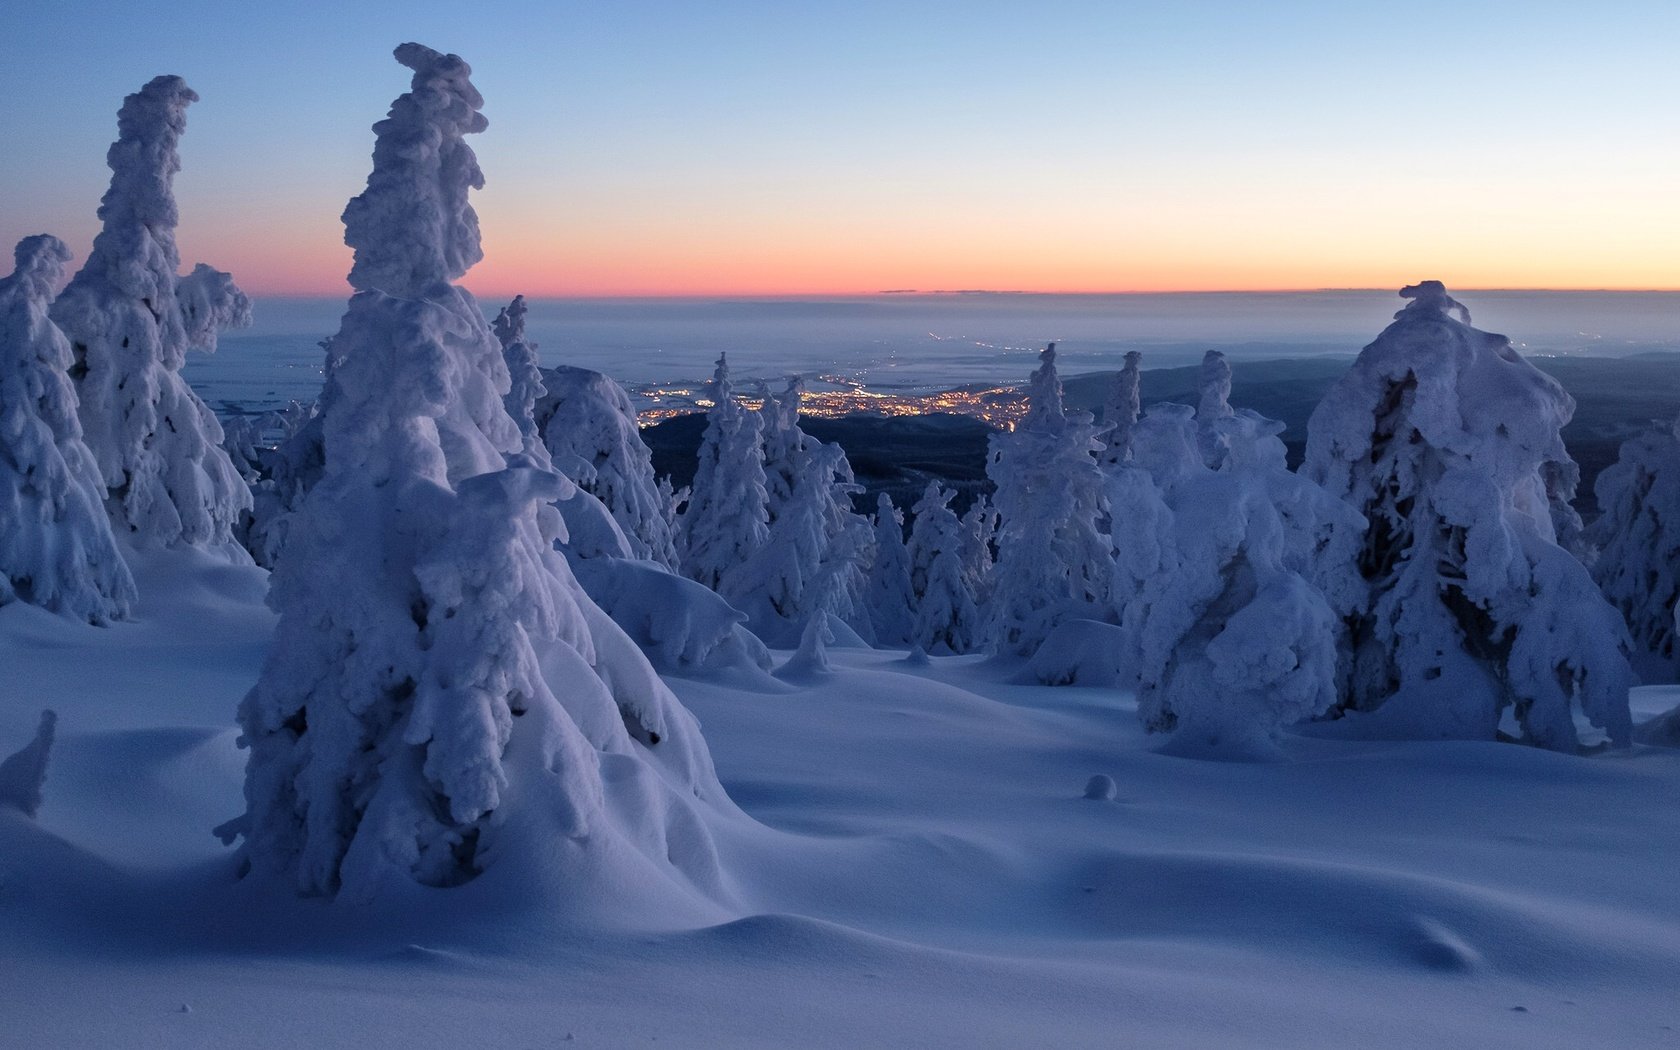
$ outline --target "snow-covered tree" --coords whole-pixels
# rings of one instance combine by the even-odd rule
[[[678,565],[675,516],[671,493],[655,478],[650,449],[641,438],[635,410],[626,392],[616,381],[598,372],[567,366],[543,370],[543,381],[548,391],[536,405],[535,416],[542,438],[558,469],[573,479],[585,492],[600,500],[622,531],[635,557],[648,560],[675,571]]]
[[[1344,504],[1286,471],[1269,453],[1278,425],[1247,412],[1221,417],[1217,437],[1225,454],[1217,471],[1204,462],[1200,443],[1205,433],[1188,406],[1165,404],[1153,407],[1132,429],[1134,460],[1110,468],[1109,491],[1114,522],[1114,592],[1128,651],[1120,662],[1137,674],[1140,715],[1149,729],[1174,733],[1165,750],[1179,754],[1255,758],[1276,755],[1275,737],[1282,727],[1327,711],[1334,702],[1338,652],[1335,612],[1299,566],[1302,549],[1325,530],[1309,519],[1318,512],[1344,528],[1353,514]]]
[[[1592,571],[1605,595],[1622,614],[1636,643],[1647,652],[1672,663],[1680,660],[1675,618],[1680,598],[1680,420],[1653,424],[1621,446],[1617,462],[1600,473],[1593,488],[1602,513],[1590,529],[1590,540],[1600,550]]]
[[[1129,461],[1131,454],[1131,431],[1141,414],[1141,353],[1136,350],[1125,353],[1123,367],[1116,374],[1104,409],[1102,439],[1105,447],[1099,458],[1105,468]]]
[[[874,537],[867,519],[853,511],[852,495],[862,491],[840,446],[819,442],[799,427],[799,413],[805,388],[802,376],[793,375],[780,395],[764,391],[759,416],[763,426],[769,532],[764,570],[759,573],[765,592],[780,595],[772,601],[777,616],[797,626],[816,608],[829,612],[867,640],[875,634],[863,598],[868,579],[864,569]]]
[[[679,522],[679,554],[683,573],[734,601],[748,589],[747,568],[768,540],[767,496],[759,418],[735,401],[726,355],[720,355],[708,393],[712,401],[698,454],[698,465],[688,500]]]
[[[908,548],[912,589],[916,603],[912,643],[925,652],[967,653],[981,644],[982,623],[968,586],[962,559],[962,533],[960,520],[948,507],[952,494],[934,482],[929,482],[922,497],[912,510],[913,522]]]
[[[1525,361],[1504,337],[1471,328],[1468,312],[1434,280],[1401,291],[1411,302],[1325,397],[1310,420],[1305,473],[1359,510],[1368,523],[1355,564],[1368,589],[1348,621],[1353,649],[1352,674],[1341,706],[1373,714],[1383,732],[1493,740],[1507,711],[1523,738],[1549,748],[1571,751],[1578,746],[1572,706],[1619,745],[1630,739],[1628,632],[1579,561],[1557,545],[1543,466],[1568,460],[1560,434],[1575,405],[1557,383]]]
[[[24,238],[15,249],[16,270],[0,282],[0,606],[18,600],[97,625],[128,616],[136,597],[133,580],[114,539],[103,504],[106,491],[91,452],[83,442],[74,388],[67,372],[74,359],[67,339],[48,316],[48,303],[71,253],[56,237],[40,235]]]
[[[759,383],[760,407],[757,414],[760,422],[765,469],[768,519],[772,525],[791,498],[802,469],[801,458],[811,440],[798,425],[799,410],[805,388],[803,376],[797,374],[790,377],[784,390],[779,394],[770,391],[765,384]]]
[[[1198,426],[1198,444],[1204,460],[1209,467],[1216,469],[1222,465],[1227,450],[1219,421],[1230,418],[1234,413],[1229,401],[1232,384],[1232,370],[1223,353],[1211,350],[1205,354],[1199,370],[1198,381],[1199,400],[1196,415]]]
[[[71,340],[82,427],[108,492],[108,507],[118,532],[142,547],[193,546],[234,551],[233,530],[252,503],[249,491],[223,449],[221,425],[180,375],[188,350],[214,351],[218,329],[250,323],[250,303],[227,275],[202,264],[181,278],[175,236],[178,215],[172,189],[187,106],[198,98],[179,77],[161,76],[126,98],[119,113],[119,136],[106,156],[114,177],[98,211],[103,227],[85,264],[50,308],[52,318]]]
[[[1103,474],[1092,453],[1103,450],[1088,413],[1065,411],[1053,344],[1048,345],[1029,382],[1029,411],[1013,432],[993,434],[987,470],[996,487],[994,502],[1000,521],[996,544],[998,552],[989,611],[991,641],[1002,651],[1029,655],[1062,618],[1102,618],[1109,609],[1109,541],[1098,528],[1107,513]]]
[[[540,872],[561,864],[569,893],[629,893],[668,882],[674,869],[707,880],[705,830],[695,806],[723,799],[697,728],[627,636],[584,594],[554,543],[563,533],[553,502],[566,496],[571,482],[523,455],[520,431],[504,406],[509,380],[502,352],[471,295],[453,282],[481,257],[476,216],[466,198],[483,180],[465,136],[487,126],[465,61],[408,43],[395,56],[413,72],[412,85],[379,124],[368,188],[345,209],[346,241],[355,251],[350,304],[332,344],[337,360],[322,416],[324,467],[292,521],[269,595],[280,621],[262,676],[239,708],[248,764],[245,815],[220,830],[243,837],[246,866],[288,878],[304,893],[371,898],[389,883],[458,884],[513,856],[541,856]],[[682,847],[667,843],[665,830],[681,828]]]
[[[877,640],[880,645],[899,646],[910,644],[914,631],[916,602],[912,588],[909,553],[904,540],[903,514],[894,507],[886,492],[878,496],[875,526],[874,558],[869,570],[867,600]]]
[[[491,327],[501,347],[510,382],[504,405],[520,430],[524,453],[539,463],[546,463],[550,457],[535,417],[536,406],[547,392],[537,356],[537,346],[526,339],[525,332],[526,303],[524,295],[518,295],[496,315]]]
[[[990,499],[983,493],[977,495],[969,509],[961,518],[962,534],[962,558],[965,575],[977,607],[985,607],[990,600],[995,562],[994,543],[999,524],[999,516]]]

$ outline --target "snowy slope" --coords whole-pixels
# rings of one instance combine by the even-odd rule
[[[835,674],[798,683],[670,680],[683,702],[701,718],[723,782],[747,816],[717,837],[730,903],[676,901],[666,914],[623,914],[588,900],[537,909],[509,903],[522,866],[508,863],[455,890],[412,888],[372,907],[294,898],[258,881],[238,882],[208,827],[239,811],[243,754],[233,749],[233,706],[257,675],[272,617],[260,604],[263,574],[176,551],[140,565],[141,621],[106,629],[78,626],[21,605],[0,609],[0,660],[6,668],[0,752],[26,743],[42,705],[59,710],[59,736],[38,824],[0,812],[0,1044],[23,1047],[902,1046],[1672,1046],[1680,1028],[1680,752],[1645,748],[1587,758],[1487,743],[1367,743],[1289,736],[1286,763],[1217,763],[1162,757],[1139,729],[1131,698],[1110,690],[1019,685],[1021,666],[962,656],[913,665],[895,653],[830,649]],[[1636,716],[1658,713],[1680,698],[1674,687],[1636,693]],[[1115,780],[1113,801],[1081,797],[1094,774]]]

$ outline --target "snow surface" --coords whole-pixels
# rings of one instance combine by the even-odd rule
[[[0,706],[0,751],[26,744],[44,705],[60,712],[59,733],[38,823],[0,813],[0,1007],[8,1045],[33,1047],[552,1046],[1042,1046],[1627,1047],[1672,1045],[1680,1022],[1679,751],[1643,747],[1586,758],[1491,742],[1358,742],[1286,736],[1290,763],[1207,763],[1153,754],[1127,695],[1104,689],[1003,684],[1020,666],[968,656],[909,663],[898,653],[830,648],[830,675],[793,684],[672,677],[679,698],[702,719],[725,787],[747,814],[716,838],[731,901],[626,913],[597,898],[538,908],[505,891],[525,870],[367,906],[300,898],[233,878],[233,862],[208,829],[241,807],[233,707],[257,676],[273,616],[261,605],[262,574],[183,550],[138,558],[139,621],[100,630],[20,604],[0,608],[0,658],[28,692]],[[1641,721],[1680,704],[1680,687],[1636,691]],[[1085,798],[1094,776],[1114,781],[1114,798]]]

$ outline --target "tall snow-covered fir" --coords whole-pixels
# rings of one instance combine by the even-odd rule
[[[1574,402],[1557,383],[1524,360],[1504,337],[1471,328],[1468,312],[1434,280],[1401,291],[1410,302],[1328,394],[1311,417],[1304,473],[1358,509],[1368,523],[1355,563],[1367,590],[1349,618],[1353,665],[1341,706],[1369,712],[1388,733],[1493,740],[1508,712],[1522,738],[1548,748],[1571,751],[1579,745],[1572,714],[1577,709],[1617,745],[1630,737],[1628,640],[1626,629],[1580,562],[1557,544],[1544,465],[1568,460],[1559,432],[1573,414]]]
[[[118,116],[119,136],[106,155],[113,176],[98,213],[103,225],[85,264],[51,306],[51,316],[71,341],[82,425],[108,493],[108,507],[118,532],[140,547],[193,546],[237,551],[232,531],[252,503],[249,490],[221,446],[223,432],[216,418],[180,375],[188,350],[213,351],[219,329],[249,323],[250,303],[227,275],[202,264],[181,277],[174,232],[179,218],[171,184],[180,167],[178,141],[185,129],[186,108],[199,97],[177,76],[159,76],[125,99]]]
[[[525,454],[540,462],[544,462],[549,458],[535,415],[535,407],[547,392],[536,353],[537,347],[525,338],[526,301],[523,295],[517,295],[493,320],[492,329],[502,349],[504,360],[509,376],[509,389],[504,398],[505,407],[519,429]]]
[[[1093,453],[1103,450],[1088,413],[1065,411],[1053,344],[1049,344],[1029,381],[1027,414],[1012,432],[992,435],[987,471],[996,486],[994,504],[998,514],[997,557],[990,602],[991,640],[1001,651],[1030,655],[1058,622],[1068,617],[1104,617],[1109,610],[1109,542],[1098,527],[1106,517],[1105,481]]]
[[[345,210],[346,242],[355,249],[350,305],[331,347],[337,359],[322,419],[325,467],[291,523],[269,596],[280,620],[263,675],[239,708],[247,747],[246,814],[221,830],[243,838],[247,866],[288,879],[303,893],[371,898],[394,884],[454,885],[491,867],[540,855],[537,872],[568,882],[568,892],[621,893],[715,875],[697,806],[724,801],[696,727],[627,636],[585,596],[554,544],[562,528],[551,503],[572,489],[569,480],[529,459],[503,398],[511,387],[502,352],[471,295],[453,283],[480,257],[477,221],[467,197],[483,180],[465,136],[487,127],[465,61],[407,43],[395,55],[413,74],[412,85],[375,129],[374,165],[366,188]],[[640,808],[664,792],[658,818]],[[681,825],[681,850],[663,839]]]
[[[114,539],[104,507],[105,488],[89,448],[83,443],[74,388],[67,372],[74,360],[68,340],[48,316],[48,303],[70,257],[69,249],[55,237],[38,235],[23,239],[15,248],[15,272],[0,281],[0,606],[18,599],[76,619],[102,624],[128,616],[136,597],[134,582]]]

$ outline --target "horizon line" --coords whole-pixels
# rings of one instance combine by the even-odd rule
[[[1079,290],[975,289],[883,289],[852,291],[765,292],[741,291],[711,291],[587,293],[574,292],[546,293],[468,290],[478,298],[494,300],[522,295],[531,300],[561,301],[722,299],[729,300],[780,300],[913,297],[1089,297],[1231,295],[1289,295],[1327,293],[1398,294],[1399,288],[1378,286],[1319,286],[1313,287],[1177,289]],[[1518,293],[1588,294],[1680,294],[1680,287],[1454,286],[1448,288],[1455,294]],[[309,300],[346,299],[353,290],[347,287],[342,291],[247,291],[252,298]]]

